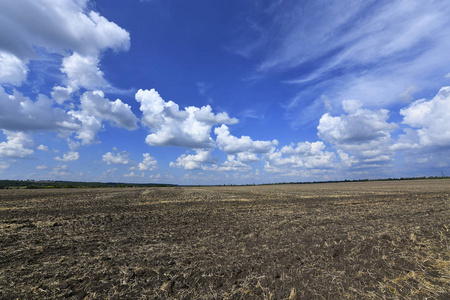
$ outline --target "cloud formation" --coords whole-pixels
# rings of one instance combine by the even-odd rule
[[[80,125],[71,116],[67,115],[63,109],[53,106],[53,101],[44,95],[39,95],[36,101],[34,101],[27,97],[23,96],[20,92],[16,91],[11,95],[5,92],[4,88],[0,86],[0,128],[10,130],[32,131],[43,130],[75,130]]]
[[[11,131],[7,130],[3,130],[3,133],[6,137],[6,142],[0,142],[0,157],[12,157],[23,158],[31,155],[34,153],[33,146],[33,141],[31,137],[27,134],[23,132]]]
[[[381,163],[391,160],[393,153],[390,148],[391,140],[391,133],[398,128],[398,124],[386,122],[389,118],[389,111],[385,109],[371,110],[362,108],[362,103],[356,100],[345,100],[343,104],[344,113],[339,116],[333,117],[328,113],[323,115],[320,120],[317,128],[319,137],[324,141],[332,145],[338,150],[344,151],[353,155],[362,163],[367,165]]]
[[[11,84],[16,86],[20,86],[22,82],[26,81],[27,72],[28,74],[28,69],[26,61],[23,61],[14,55],[7,52],[5,52],[0,49],[0,84]]]
[[[409,147],[413,148],[418,146],[422,147],[433,146],[450,146],[450,86],[446,87],[442,87],[436,96],[430,100],[421,99],[414,102],[407,107],[400,110],[400,114],[404,117],[402,123],[411,126],[415,130],[407,132],[403,137],[404,144],[408,138]]]
[[[284,74],[285,82],[298,87],[296,94],[284,101],[285,114],[294,128],[300,128],[318,119],[325,111],[320,95],[324,95],[333,106],[338,107],[342,99],[358,99],[368,106],[380,108],[414,99],[417,92],[434,89],[443,76],[448,73],[450,40],[446,37],[450,35],[450,3],[446,1],[405,1],[401,0],[372,2],[347,0],[334,2],[319,0],[318,1],[276,2],[268,4],[255,4],[250,17],[246,15],[249,25],[244,33],[246,38],[241,48],[235,51],[256,62],[255,71],[250,77],[254,79],[269,78],[275,74]]]
[[[62,1],[42,0],[38,1],[28,0],[15,1],[17,2],[1,1],[0,6],[3,16],[0,20],[0,27],[10,29],[0,36],[0,43],[6,52],[13,53],[21,59],[35,57],[35,47],[45,48],[53,52],[65,54],[68,48],[83,55],[96,55],[102,50],[109,48],[117,50],[128,50],[130,46],[130,40],[129,33],[114,23],[109,21],[96,12],[88,10],[88,0],[74,0]]]
[[[126,165],[130,163],[129,157],[129,153],[125,151],[118,153],[108,152],[102,156],[103,161],[107,163],[108,165],[113,164],[121,164]]]
[[[73,0],[59,1],[41,0],[37,1],[27,0],[22,0],[13,2],[3,0],[0,4],[0,10],[3,14],[0,18],[0,28],[9,28],[0,35],[0,84],[10,84],[19,87],[25,80],[29,71],[28,65],[31,60],[41,60],[46,54],[53,53],[64,56],[61,71],[67,75],[67,87],[55,87],[53,96],[57,102],[61,103],[69,98],[70,93],[81,87],[89,89],[104,87],[108,85],[98,67],[100,53],[106,49],[123,50],[128,50],[130,46],[130,37],[127,31],[93,11],[88,11],[88,0]]]
[[[180,71],[191,72],[172,94],[184,97],[200,96],[198,101],[210,102],[214,96],[215,110],[209,105],[180,107],[175,101],[165,101],[155,89],[139,89],[133,98],[112,86],[113,77],[126,87],[132,83],[123,79],[131,74],[139,88],[141,73],[132,74],[118,61],[124,76],[110,77],[102,69],[102,65],[113,71],[109,54],[130,49],[130,33],[91,9],[95,4],[88,0],[19,0],[0,2],[0,28],[8,28],[0,34],[0,171],[22,162],[20,174],[27,178],[37,170],[43,176],[74,176],[76,167],[90,158],[104,161],[98,174],[86,177],[99,176],[103,179],[144,178],[146,174],[165,167],[157,155],[172,156],[170,167],[186,170],[186,178],[212,180],[264,178],[271,176],[290,176],[295,179],[323,178],[340,174],[382,174],[380,170],[401,163],[438,167],[449,166],[448,151],[450,144],[450,87],[442,87],[434,98],[413,100],[436,93],[436,87],[449,78],[450,20],[450,4],[445,1],[409,1],[399,0],[372,2],[344,0],[340,2],[318,1],[247,3],[239,14],[247,18],[240,29],[247,34],[235,51],[248,60],[237,68],[221,54],[214,52],[218,59],[213,71],[194,51],[172,56],[174,62],[187,53],[204,65],[193,72],[173,63],[172,76]],[[116,133],[117,128],[136,131],[133,136],[145,135],[137,143],[147,144],[151,153],[103,152],[110,143],[123,142],[123,132]],[[286,111],[284,115],[299,131],[278,131],[271,137],[254,123],[284,129],[285,121],[274,108],[279,105]],[[130,68],[137,62],[144,68],[167,68],[166,61],[145,65],[141,55],[124,55]],[[237,112],[249,131],[240,137],[232,135],[232,125],[239,120],[228,116]],[[160,174],[147,175],[147,179],[174,179],[164,169]],[[318,141],[292,141],[292,136],[313,136],[317,133]],[[222,34],[229,28],[211,28],[204,36]],[[242,79],[250,73],[251,81],[232,82],[225,77]],[[252,139],[256,131],[267,136],[262,140]],[[134,163],[130,158],[142,155],[142,161]],[[180,150],[171,146],[188,148],[177,159]],[[155,35],[154,44],[166,50]],[[215,71],[218,78],[204,78]],[[108,171],[108,165],[123,165]],[[173,28],[179,29],[177,20],[173,20]],[[55,162],[68,163],[52,167]],[[79,147],[91,144],[80,152]],[[210,39],[204,45],[213,46]],[[169,147],[163,150],[150,147]],[[123,95],[117,100],[115,93]],[[171,169],[178,174],[184,171]]]
[[[153,133],[149,134],[146,139],[146,143],[152,146],[180,146],[190,148],[214,148],[214,142],[210,135],[213,126],[221,124],[234,124],[238,122],[236,118],[231,118],[224,112],[216,114],[212,112],[212,108],[208,105],[200,108],[193,106],[186,107],[184,110],[180,110],[178,105],[172,101],[165,102],[156,90],[144,90],[140,89],[136,94],[136,99],[140,104],[140,109],[143,114],[141,123],[149,128]]]
[[[266,153],[270,151],[274,146],[278,145],[278,140],[268,141],[254,141],[248,136],[242,136],[239,138],[231,135],[228,126],[222,125],[221,127],[215,128],[214,132],[217,136],[216,142],[220,150],[230,154],[242,152],[259,153]]]
[[[265,163],[264,170],[273,173],[285,173],[285,175],[297,175],[299,171],[316,168],[319,169],[328,169],[334,166],[336,155],[332,152],[324,151],[326,146],[321,140],[317,142],[301,142],[282,147],[280,150],[273,150],[269,153],[265,155]]]
[[[137,123],[137,118],[131,110],[131,106],[122,102],[119,98],[114,101],[110,101],[106,99],[102,91],[85,92],[81,98],[81,108],[84,114],[97,117],[102,120],[111,121],[116,126],[125,128],[129,130],[133,130],[138,128]]]
[[[144,153],[143,156],[143,161],[138,164],[138,167],[140,171],[153,171],[157,169],[158,169],[158,165],[157,160],[148,153]]]
[[[215,169],[218,160],[212,156],[212,150],[208,149],[195,149],[196,154],[183,154],[179,157],[178,157],[176,162],[171,162],[169,167],[176,167],[183,168],[186,170],[194,170],[198,169],[205,170],[210,170]]]
[[[104,79],[104,75],[102,71],[98,68],[99,62],[99,58],[95,56],[81,56],[76,52],[69,56],[64,58],[62,64],[61,71],[67,75],[67,84],[71,89],[70,91],[76,90],[81,87],[86,89],[91,90],[107,87],[108,85],[107,81]]]
[[[63,157],[58,157],[60,156],[55,157],[55,160],[60,161],[68,162],[69,161],[75,161],[79,159],[79,157],[80,157],[78,152],[74,152],[73,151],[63,154]]]

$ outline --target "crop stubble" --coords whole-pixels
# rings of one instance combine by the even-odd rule
[[[450,180],[436,180],[254,186],[80,189],[28,190],[0,190],[1,253],[0,260],[0,299],[62,298],[95,299],[113,298],[186,299],[408,299],[448,299],[450,295]]]

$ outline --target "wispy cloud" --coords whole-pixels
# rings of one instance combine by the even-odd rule
[[[258,62],[253,78],[269,77],[275,74],[284,74],[284,83],[294,84],[298,86],[297,94],[285,102],[285,108],[289,111],[287,117],[298,123],[306,124],[324,112],[317,95],[318,90],[339,108],[341,101],[348,99],[358,99],[366,105],[377,107],[388,106],[399,101],[405,101],[404,93],[410,86],[416,86],[415,91],[410,90],[406,98],[413,101],[413,94],[419,90],[434,90],[443,84],[444,76],[448,73],[450,40],[450,17],[450,1],[407,1],[403,0],[387,1],[343,1],[333,2],[319,1],[283,3],[269,9],[264,10],[251,21],[255,23],[250,30],[270,35],[263,38],[259,35],[241,49]],[[310,110],[307,116],[299,120],[293,116],[306,109]],[[245,49],[252,49],[251,53]]]

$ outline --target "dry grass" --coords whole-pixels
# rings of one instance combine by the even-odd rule
[[[109,189],[33,190],[0,190],[0,299],[58,298],[99,299],[320,299],[448,299],[450,287],[450,181],[445,180],[410,181],[235,187],[191,187]]]

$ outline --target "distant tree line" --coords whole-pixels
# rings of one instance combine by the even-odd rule
[[[369,179],[360,179],[350,180],[346,179],[342,180],[317,181],[307,182],[284,182],[278,183],[264,184],[262,185],[266,185],[289,184],[297,184],[326,183],[330,183],[351,182],[358,182],[379,181],[388,181],[409,180],[418,180],[439,179],[450,179],[450,176],[424,176],[420,177],[409,177],[391,178]]]
[[[42,181],[28,180],[0,180],[0,189],[17,188],[35,189],[54,188],[94,188],[115,187],[119,188],[128,187],[155,187],[176,186],[171,184],[148,183],[142,184],[133,183],[99,182],[88,182],[66,181],[56,181],[46,180]]]
[[[89,182],[67,181],[39,180],[41,181],[29,180],[0,180],[0,189],[23,188],[30,189],[73,188],[98,188],[113,187],[117,188],[132,187],[159,187],[180,186],[175,184],[147,183],[129,183],[107,182]],[[395,178],[365,179],[347,180],[349,179],[341,180],[318,181],[306,182],[284,182],[274,183],[252,184],[246,184],[247,186],[262,185],[294,184],[310,184],[349,182],[385,181],[406,180],[417,180],[440,179],[450,179],[450,176],[445,176],[440,176],[405,177]],[[234,186],[234,184],[230,184],[230,186]]]

